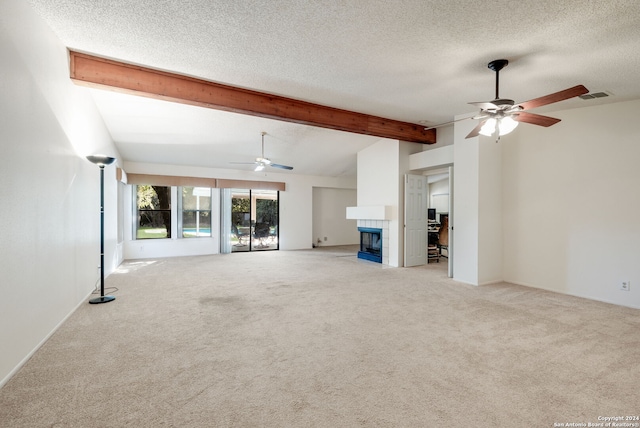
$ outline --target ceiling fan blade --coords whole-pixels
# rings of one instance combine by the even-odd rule
[[[555,118],[527,112],[521,112],[513,115],[512,117],[515,121],[527,123],[541,126],[548,127],[557,123],[562,120]]]
[[[425,127],[424,130],[426,130],[438,128],[445,126],[461,121],[471,119],[470,117],[466,117],[468,118],[463,118],[450,121],[446,122],[431,126]]]
[[[561,101],[585,94],[589,92],[587,88],[582,85],[578,85],[571,88],[527,101],[519,104],[523,110],[531,109]]]
[[[288,170],[292,170],[294,168],[290,166],[277,164],[271,163],[270,166],[276,168]]]
[[[482,109],[483,110],[496,110],[500,108],[499,106],[491,102],[470,102],[467,104],[473,105]]]
[[[479,135],[481,130],[487,119],[480,121],[478,124],[465,138],[470,138],[475,137]]]
[[[247,165],[254,165],[257,163],[255,162],[229,162],[230,164]]]
[[[479,114],[472,117],[471,118],[471,119],[476,120],[484,119],[488,118],[492,116],[493,115],[487,112],[480,112]]]

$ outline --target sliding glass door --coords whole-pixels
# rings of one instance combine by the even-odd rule
[[[278,250],[278,202],[279,192],[270,190],[230,189],[231,202],[230,207],[230,213],[222,213],[231,216],[229,241],[231,252],[240,252],[270,250]]]
[[[231,230],[230,239],[232,252],[251,251],[252,220],[251,219],[251,199],[250,190],[232,189],[231,192]]]

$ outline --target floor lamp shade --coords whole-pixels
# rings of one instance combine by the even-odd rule
[[[95,298],[90,300],[89,303],[93,304],[106,303],[115,300],[115,296],[105,295],[104,292],[104,167],[113,163],[117,159],[104,155],[91,155],[86,158],[91,162],[99,166],[100,170],[100,259],[100,297]]]

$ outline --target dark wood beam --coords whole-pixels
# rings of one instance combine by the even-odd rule
[[[75,83],[83,85],[154,98],[261,117],[349,132],[418,143],[432,144],[436,142],[436,129],[425,130],[423,125],[414,124],[321,105],[284,97],[207,81],[177,74],[125,63],[81,53],[70,51],[70,77]]]

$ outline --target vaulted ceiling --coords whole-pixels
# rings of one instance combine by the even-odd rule
[[[430,125],[452,120],[454,116],[475,111],[467,102],[493,100],[495,76],[486,63],[502,57],[511,62],[500,74],[500,95],[521,102],[582,83],[592,92],[605,92],[610,96],[591,100],[571,99],[539,110],[567,109],[640,98],[640,4],[635,0],[598,2],[582,0],[520,2],[506,1],[394,0],[343,1],[191,0],[112,0],[106,3],[89,0],[28,0],[69,49],[225,84],[404,122]],[[96,89],[90,89],[124,160],[251,170],[251,166],[229,163],[251,161],[260,154],[260,132],[265,131],[265,155],[278,163],[295,166],[291,173],[337,176],[355,174],[356,152],[376,142],[379,138]]]

